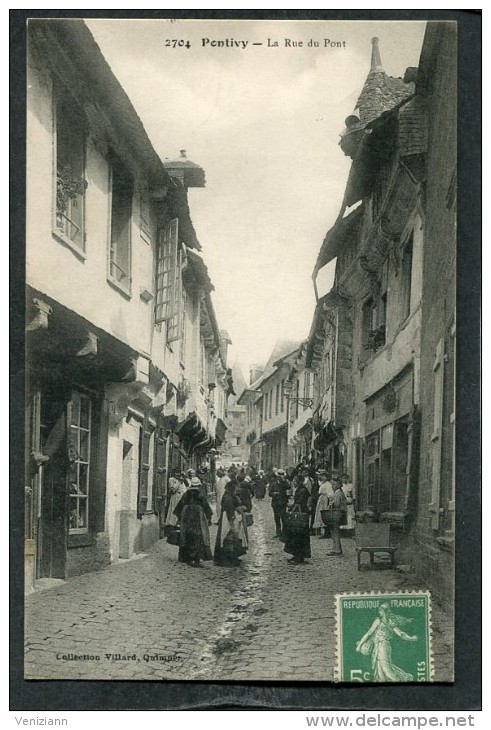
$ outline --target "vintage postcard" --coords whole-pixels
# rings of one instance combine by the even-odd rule
[[[370,683],[453,682],[454,671],[455,399],[456,326],[457,24],[452,21],[33,19],[28,22],[27,100],[25,598],[25,678],[29,680],[203,680]]]

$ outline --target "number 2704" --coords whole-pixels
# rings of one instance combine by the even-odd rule
[[[189,40],[179,39],[180,40],[174,39],[166,39],[164,42],[165,47],[173,47],[171,48],[182,47],[189,48],[192,46],[191,45]]]

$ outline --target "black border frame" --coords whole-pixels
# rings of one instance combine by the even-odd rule
[[[207,10],[112,10],[10,10],[10,141],[10,339],[10,426],[12,438],[10,449],[10,557],[11,579],[10,608],[10,710],[41,711],[258,709],[265,710],[419,710],[479,710],[481,706],[481,508],[476,489],[481,481],[480,357],[481,257],[481,10]],[[458,21],[458,148],[457,403],[458,419],[456,473],[462,496],[457,502],[455,680],[454,684],[357,686],[324,683],[224,682],[36,681],[23,679],[23,464],[25,251],[25,156],[26,20],[32,17],[224,19],[313,20],[451,20]],[[463,499],[463,489],[469,489],[469,495]]]

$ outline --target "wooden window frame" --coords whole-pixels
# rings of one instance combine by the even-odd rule
[[[82,169],[82,181],[85,181],[86,165],[86,137],[85,124],[83,120],[83,111],[74,97],[65,89],[55,89],[53,96],[52,111],[53,168],[53,185],[52,232],[56,239],[62,242],[76,254],[82,260],[86,260],[85,192],[79,196],[81,209],[81,239],[80,246],[58,223],[58,168],[59,144],[58,140],[60,121],[62,113],[60,108],[63,102],[69,99],[70,104],[78,111],[72,115],[81,119],[79,123],[82,141],[81,145]],[[69,216],[63,215],[67,220],[71,220]],[[77,228],[77,224],[72,222]]]
[[[80,439],[80,431],[84,431],[88,434],[87,439],[87,461],[82,462],[80,458],[74,459],[73,463],[77,465],[77,476],[80,472],[80,463],[87,464],[87,476],[86,495],[73,494],[69,484],[68,492],[69,504],[72,499],[77,499],[77,514],[79,514],[78,506],[82,495],[85,501],[86,507],[86,525],[83,527],[78,527],[72,528],[69,523],[68,534],[73,535],[86,534],[90,532],[90,513],[91,491],[90,487],[91,475],[92,442],[94,434],[93,423],[93,405],[92,398],[88,394],[74,388],[68,405],[67,420],[67,427],[68,437],[71,442],[72,438],[72,430],[77,429]],[[82,398],[86,399],[89,405],[88,418],[88,428],[85,428],[80,425],[80,416],[78,425],[73,423],[73,403],[75,392],[82,401]],[[79,450],[75,452],[80,456]],[[69,506],[69,519],[71,514]],[[79,483],[77,478],[77,488]]]
[[[140,424],[138,462],[138,484],[137,507],[137,516],[140,520],[146,514],[154,513],[154,502],[153,497],[154,485],[153,481],[155,472],[155,426],[146,419]]]

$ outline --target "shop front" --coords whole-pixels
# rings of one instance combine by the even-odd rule
[[[40,578],[64,578],[103,566],[110,562],[109,536],[106,527],[106,475],[109,415],[105,394],[107,384],[135,380],[134,363],[138,355],[127,346],[106,333],[90,327],[87,322],[73,312],[33,291],[28,300],[27,325],[28,368],[26,382],[26,440],[25,445],[26,483],[25,565],[27,590]]]
[[[365,437],[363,447],[364,462],[363,477],[359,486],[357,496],[357,509],[361,514],[370,515],[374,520],[393,523],[403,527],[409,522],[414,506],[418,475],[419,447],[419,411],[413,400],[413,368],[408,367],[388,384],[365,401]]]

